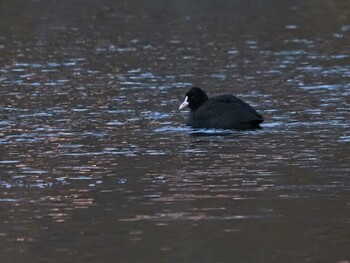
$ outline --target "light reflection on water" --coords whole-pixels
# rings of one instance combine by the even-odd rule
[[[3,227],[0,231],[1,246],[13,262],[19,259],[17,250],[31,262],[48,259],[51,254],[66,257],[73,254],[76,261],[97,260],[106,256],[110,262],[116,255],[125,263],[132,258],[137,262],[146,255],[151,262],[157,262],[159,253],[170,262],[196,262],[192,256],[202,262],[256,262],[263,261],[280,262],[287,259],[298,262],[326,259],[332,262],[347,260],[348,237],[349,147],[349,88],[348,23],[341,24],[333,33],[337,35],[329,40],[329,34],[318,38],[307,32],[299,32],[303,25],[287,23],[281,32],[271,26],[272,41],[268,41],[253,30],[242,35],[221,24],[227,22],[217,17],[221,30],[203,20],[203,28],[193,27],[185,21],[195,18],[164,20],[165,32],[148,37],[154,31],[143,30],[132,23],[125,26],[127,34],[109,20],[89,26],[99,28],[87,36],[76,27],[49,25],[52,34],[69,29],[70,35],[50,36],[64,48],[57,50],[55,45],[18,35],[13,48],[11,41],[0,36],[0,52],[14,53],[1,59],[0,181]],[[233,93],[252,104],[265,118],[263,129],[252,131],[193,129],[184,125],[188,113],[176,110],[191,85],[201,85],[210,95],[228,92]],[[127,19],[150,23],[148,16],[131,16]],[[205,258],[203,248],[212,247],[212,259]],[[177,22],[190,35],[179,32]],[[265,251],[249,257],[251,250]],[[109,8],[100,12],[110,17]],[[327,249],[320,249],[327,242]],[[163,39],[162,34],[172,36]],[[117,38],[114,31],[121,33]]]

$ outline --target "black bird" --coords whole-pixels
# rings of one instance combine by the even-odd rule
[[[206,128],[229,129],[236,129],[241,130],[262,128],[258,125],[264,121],[263,117],[259,114],[248,104],[242,100],[232,95],[226,94],[213,97],[209,99],[205,92],[201,88],[193,87],[186,93],[184,102],[180,105],[179,109],[181,110],[187,107],[191,109],[186,124],[195,128]]]

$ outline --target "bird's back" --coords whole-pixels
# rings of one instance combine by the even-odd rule
[[[260,123],[263,122],[263,117],[256,112],[250,105],[238,98],[232,95],[218,95],[220,96],[213,97],[200,106],[196,111],[191,111],[188,121],[188,125],[199,128],[211,128],[234,129],[249,129],[258,128]]]

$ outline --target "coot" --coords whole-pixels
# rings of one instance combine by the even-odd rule
[[[184,102],[180,105],[179,109],[181,110],[187,107],[191,109],[186,124],[195,128],[206,128],[229,129],[239,129],[239,130],[260,128],[259,124],[263,122],[263,117],[259,114],[248,104],[235,96],[226,94],[213,97],[209,99],[205,92],[201,88],[193,87],[186,93]]]

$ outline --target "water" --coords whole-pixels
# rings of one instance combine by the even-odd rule
[[[79,1],[16,1],[4,1],[0,6],[0,109],[0,201],[1,205],[0,262],[343,262],[350,262],[350,164],[349,98],[350,94],[350,5],[345,1],[251,1],[203,1],[199,3],[183,1],[152,1],[146,4],[141,1],[84,1],[83,7]],[[262,130],[251,131],[194,130],[184,125],[187,113],[177,111],[184,95],[192,85],[200,86],[210,94],[233,93],[253,105],[265,118]]]

